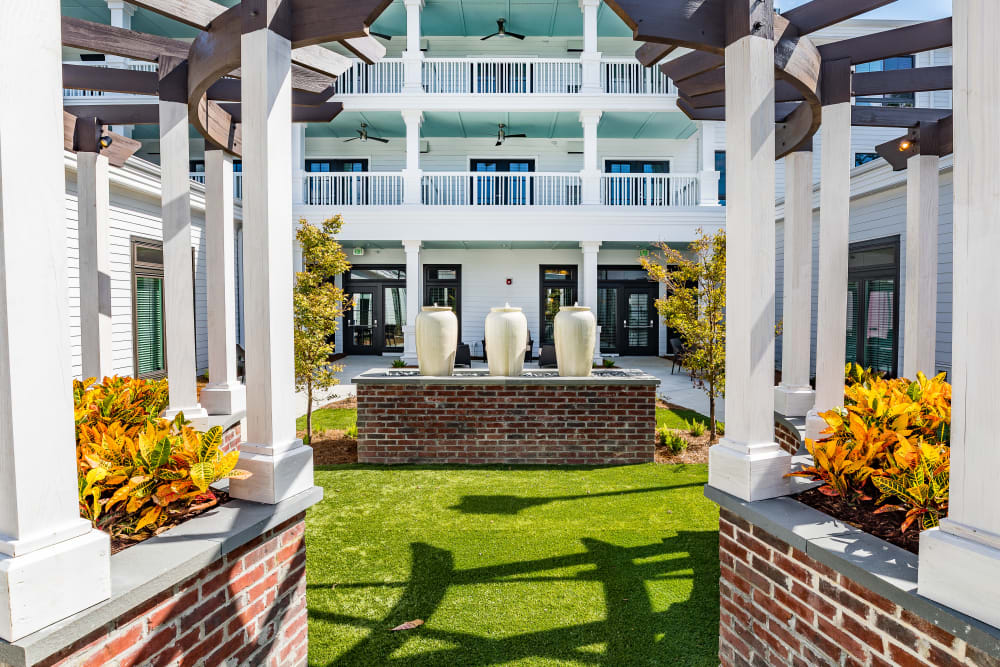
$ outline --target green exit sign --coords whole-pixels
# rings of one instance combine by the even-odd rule
[[[353,249],[353,254],[356,256],[363,256],[365,253],[365,249],[361,247],[357,247]]]
[[[641,249],[640,251],[640,255],[641,257],[645,257],[649,256],[650,252],[649,249]]]

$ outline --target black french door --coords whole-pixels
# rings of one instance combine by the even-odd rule
[[[598,323],[601,328],[600,352],[607,354],[618,354],[624,356],[654,356],[658,353],[659,341],[659,320],[655,306],[658,295],[657,285],[644,286],[610,285],[606,284],[598,288]]]
[[[403,327],[407,322],[405,270],[393,268],[374,268],[356,267],[351,270],[351,278],[345,281],[345,291],[350,297],[349,306],[345,312],[345,351],[349,354],[381,354],[387,352],[401,352],[403,348]]]
[[[898,237],[878,241],[852,244],[850,252],[848,284],[846,361],[855,362],[878,373],[893,377],[898,376],[898,340],[900,267]]]

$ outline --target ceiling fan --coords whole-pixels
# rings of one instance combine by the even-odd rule
[[[370,140],[388,144],[390,140],[383,138],[368,135],[368,125],[365,123],[361,123],[360,129],[355,130],[359,136],[347,139],[344,143],[359,140],[363,142],[366,142]]]
[[[527,138],[527,134],[508,134],[506,131],[506,125],[501,122],[498,126],[497,143],[494,145],[498,147],[503,145],[506,139],[513,138]]]
[[[516,33],[508,32],[505,27],[506,19],[502,18],[497,19],[498,31],[494,33],[481,38],[481,42],[497,36],[501,38],[510,37],[520,40],[524,40],[526,36]]]

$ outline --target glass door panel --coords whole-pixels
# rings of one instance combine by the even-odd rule
[[[600,351],[606,353],[618,353],[618,296],[619,288],[599,288],[598,308],[597,317],[598,325],[601,329],[600,338]]]
[[[657,288],[625,288],[625,313],[623,318],[626,335],[626,353],[640,355],[655,354],[657,346],[657,314],[655,310],[655,301],[657,294]]]
[[[895,365],[894,361],[895,337],[894,314],[895,280],[865,280],[865,297],[866,303],[864,360],[865,365],[880,373],[893,373]]]
[[[576,287],[547,287],[545,293],[545,306],[543,316],[542,336],[541,345],[554,344],[554,320],[561,306],[572,306],[577,300],[577,292]]]
[[[451,307],[454,312],[458,312],[457,307],[458,303],[457,299],[458,287],[438,286],[432,286],[428,288],[428,305],[445,306]]]
[[[375,299],[375,292],[368,290],[354,291],[348,327],[348,339],[353,352],[369,353],[374,351],[375,335],[375,329],[378,322]]]
[[[846,359],[848,363],[857,362],[861,362],[861,358],[858,353],[858,343],[860,319],[859,296],[859,284],[856,280],[848,283],[846,324],[847,322],[846,343]]]
[[[403,349],[403,327],[406,322],[406,287],[383,287],[384,302],[383,313],[384,324],[381,329],[382,333],[383,349],[387,351],[398,351]]]

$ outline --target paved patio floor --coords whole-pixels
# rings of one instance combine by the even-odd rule
[[[633,368],[640,369],[660,379],[661,383],[657,393],[663,400],[708,415],[709,409],[709,401],[704,391],[695,387],[687,374],[679,369],[671,375],[671,361],[657,357],[618,357],[615,364],[621,368]],[[356,387],[351,383],[351,379],[370,369],[391,367],[393,360],[397,357],[381,356],[348,356],[337,363],[343,366],[343,371],[337,374],[342,383],[326,394],[319,404],[355,395]],[[299,413],[304,414],[306,410],[306,397],[300,393],[297,397]],[[718,419],[724,422],[724,401],[720,398],[717,402]],[[481,361],[473,361],[473,368],[485,368],[486,364]],[[538,364],[527,364],[536,368]]]

